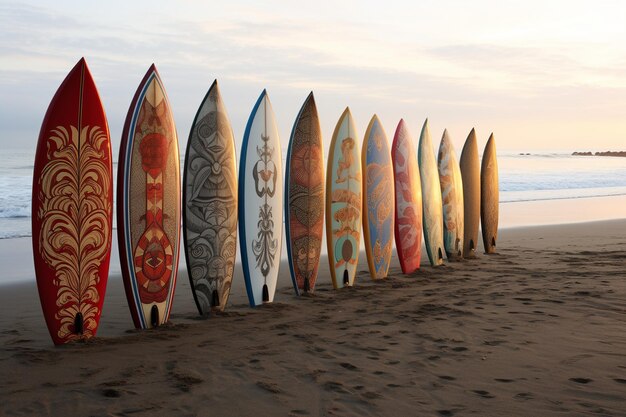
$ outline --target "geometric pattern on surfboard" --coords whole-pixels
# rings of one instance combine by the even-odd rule
[[[129,108],[122,137],[118,171],[118,235],[121,263],[127,298],[135,326],[143,329],[167,323],[170,315],[176,282],[178,265],[181,212],[180,205],[180,171],[177,134],[170,106],[156,67],[152,64],[139,86]]]
[[[388,141],[384,130],[378,117],[374,115],[371,120],[365,134],[362,152],[364,209],[363,218],[363,234],[370,275],[373,280],[382,279],[387,277],[391,256],[393,242],[394,218],[394,186],[392,162]]]
[[[397,127],[392,145],[391,154],[394,173],[395,197],[395,214],[394,231],[397,253],[403,273],[408,274],[413,272],[420,268],[422,239],[422,198],[420,178],[415,147],[405,122],[401,119]]]
[[[192,125],[185,155],[183,174],[183,240],[185,247],[185,257],[192,291],[196,305],[200,314],[205,315],[212,311],[223,311],[228,301],[232,282],[237,248],[237,176],[236,172],[234,138],[230,122],[220,94],[217,80],[215,80],[200,105]]]
[[[323,146],[319,119],[312,91],[305,101],[294,123],[287,153],[285,187],[285,219],[287,252],[292,280],[296,294],[314,291],[319,265],[323,231],[324,211],[324,177]]]
[[[283,227],[283,188],[281,146],[274,114],[267,92],[264,90],[255,104],[248,121],[242,143],[239,173],[239,220],[240,248],[242,259],[242,265],[250,307],[273,301],[276,288],[280,263]]]
[[[91,74],[83,57],[70,71],[51,101],[42,124],[35,157],[32,208],[32,240],[37,286],[46,323],[53,342],[57,345],[80,339],[87,339],[96,335],[102,309],[108,275],[112,233],[112,179],[111,146],[106,116]]]
[[[438,165],[443,207],[444,245],[446,253],[448,259],[462,259],[464,231],[464,213],[463,184],[459,165],[457,161],[453,145],[447,130],[444,130],[439,149],[438,156]]]
[[[332,281],[335,289],[354,285],[360,248],[362,199],[361,172],[361,157],[359,149],[355,124],[348,106],[338,120],[331,141],[327,165],[326,188],[326,227],[327,249]]]

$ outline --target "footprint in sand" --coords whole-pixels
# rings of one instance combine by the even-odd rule
[[[258,381],[257,380],[256,385],[264,390],[274,394],[278,394],[283,392],[279,389],[277,384],[262,381]]]
[[[521,393],[519,393],[514,396],[515,399],[524,400],[528,400],[533,399],[533,395],[531,393],[523,392]]]
[[[184,374],[176,373],[171,374],[176,381],[175,387],[184,392],[189,392],[192,386],[200,384],[205,380],[195,376]]]
[[[487,391],[483,390],[473,390],[473,392],[483,398],[489,399],[494,398],[496,397]]]
[[[348,392],[343,386],[341,383],[333,381],[329,381],[325,383],[324,382],[323,386],[326,391],[329,391],[339,393],[348,393]]]
[[[583,384],[587,384],[593,381],[592,379],[588,378],[576,377],[578,378],[570,378],[569,380],[576,383]]]
[[[340,366],[344,368],[349,370],[354,371],[358,370],[358,368],[350,363],[344,362],[345,363],[340,363]]]
[[[111,398],[118,398],[121,396],[121,392],[115,389],[109,388],[105,389],[104,388],[101,392],[104,397]]]

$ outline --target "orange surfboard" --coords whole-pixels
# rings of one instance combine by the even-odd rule
[[[53,97],[42,123],[35,157],[32,202],[32,238],[35,269],[39,294],[47,326],[54,343],[58,345],[77,340],[90,338],[96,335],[101,314],[108,276],[112,233],[112,170],[110,137],[105,112],[91,74],[83,57],[71,70]]]
[[[308,292],[314,292],[318,271],[323,234],[324,210],[324,178],[323,145],[321,129],[315,100],[312,91],[305,101],[294,123],[289,144],[286,162],[285,185],[285,227],[288,258],[293,285],[297,295]]]

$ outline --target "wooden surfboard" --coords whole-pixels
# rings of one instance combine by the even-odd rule
[[[95,84],[83,57],[71,70],[55,94],[47,110],[41,127],[35,156],[32,197],[32,239],[35,270],[39,295],[46,323],[53,342],[57,345],[80,339],[87,339],[96,335],[102,310],[108,276],[112,234],[112,165],[110,136],[105,113]]]
[[[498,229],[499,201],[498,167],[497,161],[495,140],[492,132],[489,138],[483,154],[481,166],[481,225],[483,241],[485,253],[490,254],[496,252],[496,246]]]
[[[443,265],[444,250],[443,243],[443,220],[441,190],[440,186],[436,160],[435,159],[428,126],[428,119],[426,119],[421,132],[418,150],[418,160],[422,190],[424,240],[428,257],[432,266]]]
[[[463,258],[471,258],[476,256],[476,248],[478,244],[478,232],[480,220],[480,165],[475,130],[472,129],[466,140],[461,155],[460,164],[463,186],[464,214]]]
[[[324,209],[324,173],[323,146],[320,123],[312,91],[305,101],[294,123],[290,138],[286,162],[285,195],[285,220],[287,251],[292,281],[297,295],[303,292],[313,292],[318,274],[323,233]]]
[[[332,281],[335,289],[354,285],[360,248],[362,199],[361,172],[361,161],[355,124],[348,106],[338,120],[331,140],[327,165],[326,188],[326,227],[327,249]]]
[[[461,259],[463,254],[464,224],[464,211],[463,188],[461,173],[452,142],[447,131],[448,130],[444,130],[438,153],[438,166],[443,208],[444,242],[444,246],[446,253],[448,259],[455,260]]]
[[[402,271],[406,274],[414,272],[420,268],[422,239],[422,197],[420,177],[414,143],[405,122],[402,118],[397,127],[392,144],[391,153],[394,177],[395,193],[395,208],[394,231],[396,247]]]
[[[365,134],[362,150],[363,184],[364,203],[363,208],[363,234],[370,275],[373,280],[386,278],[390,264],[393,241],[394,219],[394,194],[393,171],[390,151],[386,135],[379,118],[375,114],[371,119]]]
[[[281,146],[274,114],[267,92],[264,90],[255,104],[247,124],[243,139],[239,175],[239,220],[240,248],[245,282],[250,305],[254,307],[263,303],[273,301],[277,282],[280,263],[283,226],[282,218],[283,198],[282,165]]]
[[[236,158],[233,133],[229,119],[219,91],[217,80],[215,80],[201,103],[193,121],[186,150],[183,172],[183,242],[185,249],[185,258],[192,291],[200,315],[206,315],[213,311],[223,311],[228,301],[232,282],[237,248],[237,178],[235,162]]]
[[[180,167],[177,135],[174,120],[165,90],[154,63],[149,69],[138,87],[128,111],[122,135],[118,165],[117,212],[118,237],[121,267],[128,302],[133,321],[137,328],[150,328],[167,322],[171,311],[178,269],[181,213]]]

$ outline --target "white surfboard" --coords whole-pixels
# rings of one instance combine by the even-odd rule
[[[240,246],[245,283],[251,307],[273,301],[279,272],[283,227],[283,190],[281,146],[273,110],[267,92],[264,90],[255,104],[247,124],[242,143],[239,177],[239,226]]]

